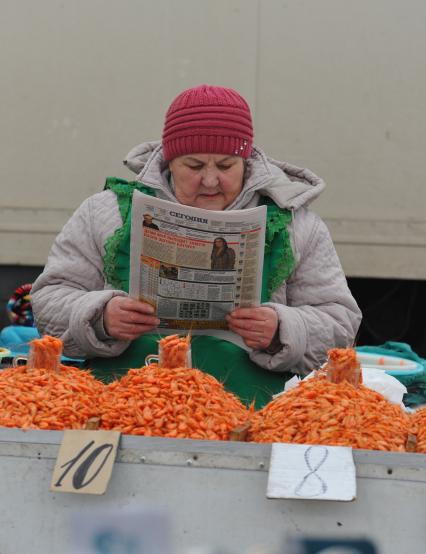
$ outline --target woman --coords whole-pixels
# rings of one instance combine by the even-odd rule
[[[221,237],[219,237],[213,240],[213,246],[211,256],[211,270],[233,270],[235,265],[235,251],[229,247],[226,240]]]
[[[132,192],[136,188],[145,193],[186,205],[212,210],[244,209],[264,203],[267,207],[267,226],[262,287],[262,304],[256,307],[236,309],[227,316],[230,331],[228,340],[194,336],[193,349],[194,365],[215,374],[232,390],[248,400],[255,397],[259,405],[283,387],[285,371],[303,373],[325,362],[327,349],[352,344],[360,322],[360,312],[351,294],[327,229],[319,217],[306,208],[319,195],[325,186],[322,180],[310,171],[268,158],[262,150],[254,146],[251,114],[247,102],[233,89],[203,85],[183,91],[171,104],[166,114],[162,141],[146,143],[133,148],[124,163],[137,174],[136,181],[129,183],[120,179],[108,178],[105,190],[87,199],[75,212],[55,241],[44,271],[34,284],[32,292],[33,309],[39,330],[62,338],[67,356],[94,358],[88,365],[104,367],[110,370],[142,366],[144,353],[155,352],[159,321],[151,306],[128,297],[128,251]],[[245,348],[236,347],[234,339],[239,339]]]

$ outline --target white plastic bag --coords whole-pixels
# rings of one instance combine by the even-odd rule
[[[394,377],[388,374],[382,369],[362,368],[363,385],[383,395],[388,401],[398,404],[403,408],[404,408],[402,401],[403,396],[407,391],[406,387]]]

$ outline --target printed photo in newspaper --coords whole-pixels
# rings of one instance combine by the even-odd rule
[[[233,308],[260,305],[260,300],[266,218],[266,206],[243,210],[212,211],[186,206],[149,196],[134,191],[132,214],[130,295],[154,306],[161,321],[160,328],[189,329],[193,331],[205,329],[227,329],[225,317]]]

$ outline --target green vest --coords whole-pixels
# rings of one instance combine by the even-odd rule
[[[251,361],[247,351],[228,341],[211,336],[194,335],[192,339],[192,365],[213,375],[224,384],[225,388],[240,397],[242,401],[248,404],[254,400],[258,409],[269,401],[272,395],[283,390],[285,382],[292,374],[273,372],[261,368]],[[108,178],[105,187],[116,193],[123,224],[105,243],[104,274],[107,282],[116,288],[128,292],[129,288],[129,263],[132,197],[134,189],[154,197],[154,191],[138,182],[130,182],[116,178]],[[267,224],[265,240],[264,266],[262,278],[262,302],[267,302],[272,294],[288,277],[294,269],[295,262],[287,227],[292,218],[291,212],[279,209],[269,198],[263,198],[267,208]],[[109,381],[126,373],[129,368],[143,366],[146,355],[157,353],[160,334],[146,334],[133,341],[123,354],[115,358],[96,358],[88,361],[88,365],[93,369],[95,375],[105,381]]]

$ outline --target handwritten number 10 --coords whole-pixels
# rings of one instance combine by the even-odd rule
[[[104,466],[114,448],[112,444],[108,443],[95,448],[87,457],[76,469],[72,478],[72,484],[74,488],[78,490],[90,484],[98,475]],[[68,473],[93,445],[95,441],[92,440],[73,458],[61,466],[61,469],[66,468],[58,480],[55,484],[55,488],[62,486],[62,482]],[[97,469],[90,479],[84,481],[89,470],[92,465],[98,457],[103,451],[107,451],[102,461]]]

